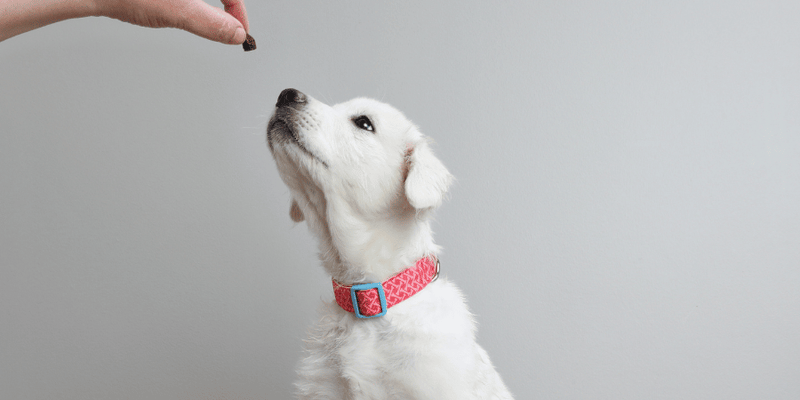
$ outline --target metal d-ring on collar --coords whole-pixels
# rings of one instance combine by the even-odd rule
[[[440,263],[438,257],[436,259],[436,266],[435,273],[430,283],[432,283],[436,281],[439,277],[440,273]]]

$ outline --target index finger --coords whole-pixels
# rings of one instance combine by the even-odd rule
[[[247,17],[247,13],[244,4],[244,0],[220,0],[224,6],[224,10],[231,15],[241,22],[246,32],[249,32],[249,25]]]

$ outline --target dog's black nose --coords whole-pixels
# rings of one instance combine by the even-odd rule
[[[301,92],[293,88],[289,88],[282,91],[279,96],[275,107],[280,107],[289,105],[295,103],[305,103],[307,100],[305,95]]]

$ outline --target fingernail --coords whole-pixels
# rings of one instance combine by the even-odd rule
[[[246,33],[242,27],[237,27],[232,38],[231,39],[231,44],[242,43],[246,35]]]

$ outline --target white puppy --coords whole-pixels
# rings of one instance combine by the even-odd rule
[[[437,247],[433,241],[429,220],[430,211],[440,205],[453,177],[432,152],[425,137],[401,113],[390,106],[370,99],[359,98],[330,107],[291,88],[281,92],[266,135],[281,176],[292,193],[291,217],[296,223],[304,220],[318,239],[321,263],[332,278],[336,301],[324,306],[323,315],[306,343],[307,356],[301,362],[297,387],[300,399],[512,399],[510,394],[482,348],[475,342],[475,324],[457,286],[438,276]]]

